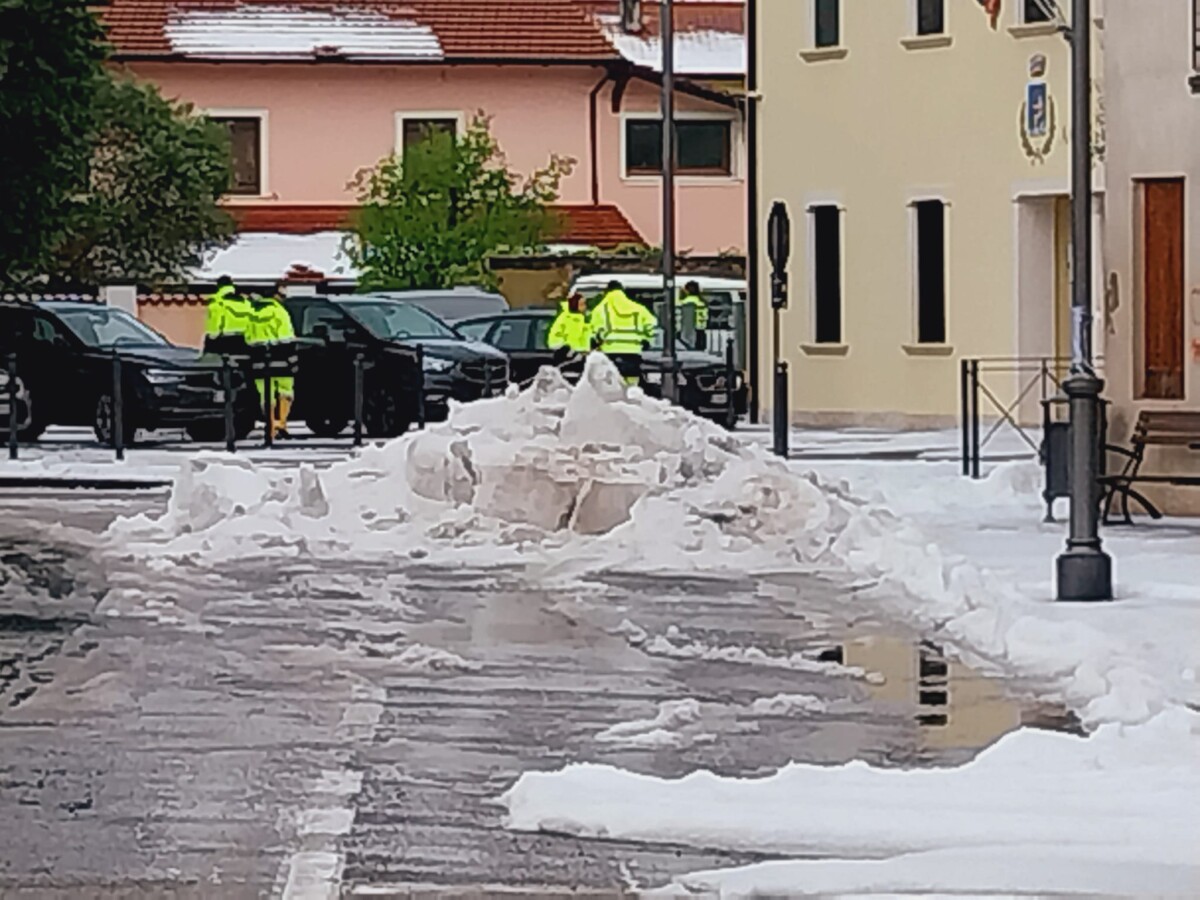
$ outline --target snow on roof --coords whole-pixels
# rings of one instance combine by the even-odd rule
[[[441,44],[430,26],[408,19],[391,17],[377,10],[353,9],[303,10],[287,6],[242,6],[229,9],[173,9],[164,30],[172,51],[191,56],[215,58],[307,58],[318,55],[377,60],[441,60],[443,56]]]
[[[212,282],[222,275],[228,275],[236,281],[274,281],[280,279],[298,264],[321,272],[331,280],[355,279],[358,273],[342,250],[345,231],[328,231],[301,235],[273,233],[245,233],[238,236],[230,247],[218,251],[201,266],[189,273],[189,280],[200,283]]]
[[[742,76],[746,73],[747,53],[745,34],[711,29],[696,29],[676,32],[674,42],[675,70],[678,74],[691,76],[710,75]],[[661,72],[662,45],[660,34],[628,34],[623,31],[618,17],[600,16],[598,20],[609,39],[623,58],[634,64]]]

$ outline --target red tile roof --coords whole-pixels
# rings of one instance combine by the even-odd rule
[[[572,0],[110,0],[101,13],[118,57],[191,56],[207,59],[212,50],[196,49],[181,51],[168,36],[169,24],[189,15],[205,20],[205,15],[227,17],[218,25],[225,32],[212,31],[205,46],[230,40],[228,15],[237,17],[238,42],[250,41],[250,50],[241,50],[236,58],[278,57],[289,40],[308,42],[305,20],[323,12],[354,31],[349,41],[359,49],[346,49],[339,58],[403,59],[401,46],[384,47],[381,57],[361,45],[380,46],[360,23],[381,16],[431,32],[446,61],[470,59],[604,61],[616,58],[615,50],[584,8]],[[317,50],[305,44],[304,56],[338,56],[340,31],[332,30]],[[285,18],[290,12],[295,16],[290,28]],[[230,58],[228,48],[214,55]],[[255,17],[269,12],[270,20]],[[429,58],[428,52],[413,57]],[[261,42],[254,29],[261,30]]]
[[[745,17],[746,5],[744,0],[703,0],[699,2],[676,0],[675,4],[674,24],[676,32],[711,31],[744,34],[746,27]],[[654,2],[643,2],[643,37],[657,36],[660,32],[660,6]],[[575,0],[594,15],[614,17],[619,16],[620,0]]]
[[[303,234],[347,229],[354,206],[338,204],[315,205],[272,204],[243,205],[228,206],[240,231]],[[551,208],[563,218],[563,230],[556,241],[610,249],[622,244],[644,244],[645,240],[617,206],[608,204],[592,205],[559,204]]]

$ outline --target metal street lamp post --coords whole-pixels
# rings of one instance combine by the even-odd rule
[[[1112,562],[1099,537],[1101,452],[1101,394],[1104,384],[1094,371],[1092,340],[1092,127],[1091,102],[1091,0],[1074,0],[1070,40],[1072,49],[1072,304],[1073,348],[1070,374],[1062,386],[1069,400],[1071,477],[1069,534],[1065,551],[1057,558],[1057,596],[1060,601],[1101,601],[1113,599]]]
[[[663,326],[666,363],[662,388],[664,397],[672,403],[679,400],[676,337],[676,285],[675,256],[676,234],[675,187],[676,134],[675,130],[674,45],[673,0],[660,0],[660,38],[662,49],[662,204],[662,273],[665,298],[666,321]]]

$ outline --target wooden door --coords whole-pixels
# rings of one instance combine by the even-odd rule
[[[1142,396],[1148,399],[1184,400],[1184,181],[1180,179],[1143,181],[1144,238],[1143,270],[1144,376]]]

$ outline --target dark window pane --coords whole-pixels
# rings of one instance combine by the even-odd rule
[[[1023,0],[1024,8],[1023,12],[1024,14],[1023,21],[1026,23],[1039,23],[1052,21],[1053,17],[1051,11],[1051,0],[1045,0],[1045,3],[1040,0]]]
[[[918,334],[918,343],[946,343],[945,282],[945,223],[944,204],[937,200],[917,202],[916,207],[917,224]]]
[[[931,35],[943,33],[945,28],[944,11],[944,0],[918,0],[917,35]]]
[[[491,343],[498,348],[507,351],[521,351],[529,349],[530,320],[526,318],[512,318],[501,321],[497,326],[491,337]]]
[[[722,120],[708,121],[680,121],[676,123],[678,168],[682,172],[691,172],[697,174],[717,174],[728,175],[731,171],[731,122]]]
[[[827,47],[838,46],[840,42],[840,0],[814,0],[815,14],[814,42],[816,47]]]
[[[661,171],[662,163],[662,143],[661,120],[629,120],[626,124],[626,168],[628,173],[656,173]]]
[[[447,135],[454,139],[457,135],[457,123],[456,119],[416,118],[404,118],[403,123],[403,148],[407,149],[420,142],[440,134]]]
[[[300,331],[300,337],[315,337],[318,329],[323,327],[331,338],[344,340],[351,331],[351,327],[347,316],[341,311],[331,305],[313,304],[304,309]]]
[[[688,174],[729,175],[732,171],[732,123],[726,120],[676,120],[676,163],[678,172]],[[661,172],[662,160],[662,124],[660,120],[629,120],[626,124],[626,173],[631,174],[657,174]]]
[[[233,174],[230,193],[241,195],[258,195],[262,193],[261,170],[261,120],[257,118],[237,117],[235,118],[218,118],[214,120],[228,129],[230,139]]]
[[[814,246],[815,322],[815,342],[820,343],[842,343],[841,313],[842,300],[841,277],[840,210],[835,206],[820,206],[813,209]]]

